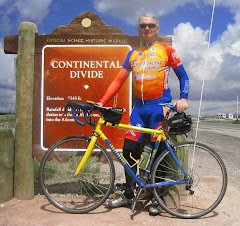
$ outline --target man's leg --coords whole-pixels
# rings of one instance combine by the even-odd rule
[[[152,197],[152,203],[150,207],[149,208],[149,214],[153,216],[159,215],[162,211],[162,209],[160,205],[159,205],[154,197]],[[155,158],[154,162],[157,159],[160,154],[164,151],[166,147],[164,142],[161,142],[155,157]],[[164,175],[158,175],[158,171],[157,174],[158,178],[156,178],[155,182],[157,183],[163,181],[159,178]],[[158,188],[158,189],[161,195],[162,193],[162,187]],[[160,165],[159,167],[161,167]],[[162,172],[161,170],[160,172]]]
[[[139,158],[138,154],[140,146],[140,144],[136,141],[134,141],[129,139],[125,139],[123,149],[123,154],[124,158],[128,161],[129,165],[131,166],[135,164],[135,161],[131,158],[130,157],[130,153],[134,159],[138,159]],[[125,195],[128,199],[132,199],[134,196],[134,194],[132,188],[134,181],[131,175],[130,176],[126,170],[125,169],[126,185]],[[137,165],[136,165],[132,167],[133,172],[136,174],[137,170]]]
[[[130,176],[126,170],[125,171],[126,187],[123,195],[121,195],[117,198],[112,200],[107,200],[104,204],[108,207],[114,208],[131,204],[131,202],[134,197],[134,193],[132,187],[134,181],[132,177]],[[138,158],[138,154],[136,153],[140,150],[139,149],[140,144],[137,142],[129,139],[125,139],[124,144],[123,150],[123,154],[124,158],[128,161],[130,166],[134,165],[136,163],[135,162],[132,158],[131,160],[130,153],[134,159],[137,159]],[[132,167],[133,172],[136,174],[137,170],[137,165],[136,165]]]

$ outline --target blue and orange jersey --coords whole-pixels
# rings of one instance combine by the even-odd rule
[[[161,97],[170,95],[170,91],[168,89],[168,83],[170,68],[174,69],[182,65],[180,58],[177,55],[175,50],[171,46],[156,41],[148,45],[143,45],[130,51],[127,56],[123,64],[123,68],[132,71],[133,82],[134,86],[134,93],[136,97],[142,100],[149,100],[161,98]],[[188,80],[187,74],[185,79]],[[182,96],[181,98],[186,98],[186,96],[184,97]]]
[[[189,79],[184,69],[180,59],[177,55],[175,50],[169,45],[154,41],[153,43],[146,45],[142,45],[141,47],[133,49],[128,53],[124,62],[117,76],[114,80],[110,85],[102,98],[100,102],[104,105],[118,92],[122,85],[126,81],[131,71],[132,73],[134,88],[135,102],[144,103],[157,101],[162,103],[171,102],[172,99],[170,90],[168,86],[168,82],[170,70],[171,67],[177,76],[180,82],[180,98],[188,99],[189,85]]]

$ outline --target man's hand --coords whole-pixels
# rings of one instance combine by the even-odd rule
[[[173,106],[176,106],[177,108],[177,112],[180,113],[184,112],[188,107],[188,104],[187,99],[181,98],[183,99],[179,99],[179,100],[175,102]]]
[[[101,107],[103,107],[103,104],[100,102],[98,102],[95,104]]]

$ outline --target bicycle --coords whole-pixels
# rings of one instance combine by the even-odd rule
[[[51,146],[47,152],[43,156],[40,166],[40,183],[44,194],[53,205],[63,211],[70,213],[87,213],[97,208],[104,203],[113,191],[115,176],[115,170],[112,157],[102,144],[97,141],[98,137],[102,139],[114,155],[127,171],[134,179],[137,185],[136,195],[132,203],[132,211],[134,211],[137,202],[141,194],[144,189],[151,189],[156,200],[163,209],[170,214],[180,218],[198,218],[214,210],[221,201],[224,196],[227,186],[227,173],[223,162],[218,154],[206,145],[196,142],[189,141],[176,144],[168,140],[163,130],[157,130],[129,125],[120,123],[123,109],[116,109],[101,107],[91,102],[85,103],[75,103],[68,100],[64,112],[65,115],[70,106],[74,118],[77,123],[83,126],[85,123],[79,120],[77,115],[79,111],[83,112],[84,119],[92,128],[92,133],[89,137],[81,136],[71,136],[61,139]],[[157,138],[148,163],[144,171],[143,177],[134,174],[131,167],[121,154],[112,145],[101,129],[102,126],[106,126],[121,129],[129,129],[135,131],[140,131],[146,133],[155,134]],[[170,113],[177,110],[170,104],[163,104],[168,110],[163,122],[166,124]],[[162,138],[167,148],[154,160]],[[97,112],[101,113],[97,122],[95,121],[93,112]],[[134,161],[139,164],[137,160]]]

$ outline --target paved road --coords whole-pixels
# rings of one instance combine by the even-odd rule
[[[240,138],[240,124],[234,124],[216,123],[208,123],[200,122],[198,125],[199,132],[200,131],[206,131],[215,133],[223,135],[231,136],[233,137]],[[193,128],[196,129],[197,125],[196,121],[193,125]]]
[[[240,190],[240,163],[239,165],[240,159],[240,124],[225,124],[223,123],[219,124],[211,123],[207,123],[199,122],[199,128],[197,136],[197,142],[203,143],[212,148],[220,155],[224,162],[227,168],[229,179],[233,184],[237,185]],[[196,123],[194,123],[192,131],[188,135],[188,140],[194,140],[195,137]]]

